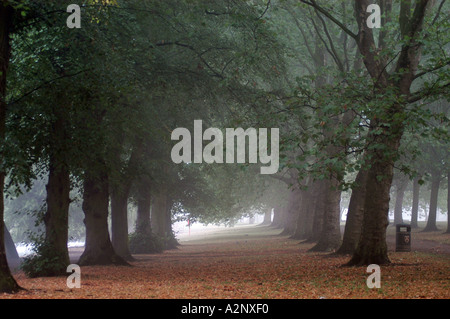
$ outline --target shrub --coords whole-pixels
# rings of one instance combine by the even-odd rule
[[[150,232],[141,232],[137,231],[129,235],[129,249],[132,254],[140,254],[159,253],[163,251],[165,246],[163,238],[160,237]]]
[[[35,253],[29,256],[25,257],[20,267],[24,272],[27,276],[32,278],[39,277],[55,276],[66,275],[67,263],[65,260],[61,259],[61,257],[55,254],[52,246],[40,240],[35,242],[33,246]]]

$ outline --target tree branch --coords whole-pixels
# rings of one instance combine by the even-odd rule
[[[300,0],[300,2],[301,2],[310,6],[311,6],[323,14],[329,19],[337,25],[345,32],[351,37],[356,40],[358,36],[349,29],[341,22],[338,20],[327,11],[316,3],[315,0],[309,0],[312,2],[309,2],[305,0]]]
[[[50,84],[64,78],[74,77],[80,74],[88,71],[92,69],[85,69],[72,74],[65,74],[56,78],[46,81],[42,83],[37,87],[27,92],[23,95],[17,99],[13,101],[7,103],[7,106],[11,106],[11,105],[15,104],[23,99],[28,96],[42,88],[49,84]]]
[[[414,79],[416,79],[426,74],[440,69],[446,66],[450,65],[450,60],[448,60],[448,61],[442,64],[437,65],[430,69],[425,70],[416,74],[414,77]]]
[[[446,91],[449,86],[450,88],[450,82],[447,82],[447,83],[438,87],[435,87],[435,85],[431,86],[431,88],[426,89],[416,92],[410,96],[408,100],[406,101],[409,103],[413,103],[421,100],[429,96],[433,95],[437,95],[442,93]]]

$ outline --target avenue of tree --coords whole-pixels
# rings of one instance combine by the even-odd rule
[[[78,265],[127,265],[135,253],[161,251],[178,245],[171,226],[176,218],[207,223],[232,223],[242,216],[265,212],[265,223],[282,228],[293,238],[316,242],[312,250],[349,254],[348,265],[390,264],[385,236],[392,204],[395,224],[403,222],[402,213],[405,194],[412,190],[411,227],[418,227],[420,190],[431,187],[426,231],[435,231],[440,188],[449,190],[449,124],[450,4],[445,0],[357,0],[351,1],[285,0],[249,1],[219,0],[87,0],[81,1],[81,28],[67,27],[69,1],[0,0],[0,292],[14,292],[20,289],[9,269],[6,254],[5,204],[17,211],[16,220],[29,207],[14,199],[36,191],[45,198],[33,215],[39,231],[34,235],[36,254],[25,262],[24,270],[31,276],[66,276],[71,213],[76,201],[83,213],[84,250]],[[261,175],[259,164],[175,164],[171,159],[171,132],[180,126],[193,132],[194,120],[202,120],[204,127],[231,128],[280,128],[280,170],[274,175]],[[381,13],[380,29],[367,24],[370,4],[377,4]],[[344,194],[350,194],[344,233],[340,229]],[[130,226],[130,206],[136,207],[136,217]]]

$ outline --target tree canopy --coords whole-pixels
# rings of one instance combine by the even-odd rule
[[[0,1],[0,155],[1,171],[0,257],[3,252],[3,221],[22,229],[31,225],[22,218],[25,213],[38,210],[43,234],[36,256],[26,261],[30,276],[64,275],[69,259],[67,244],[70,232],[85,235],[85,249],[79,264],[125,264],[133,258],[129,248],[129,228],[150,241],[161,241],[166,249],[177,244],[170,225],[179,218],[193,222],[233,224],[237,219],[274,208],[274,216],[293,237],[316,241],[315,251],[336,251],[342,246],[353,255],[348,264],[389,264],[386,241],[392,185],[398,185],[400,173],[422,185],[429,181],[435,198],[440,181],[448,177],[449,43],[449,5],[445,0],[389,1],[358,0],[354,2],[301,0],[256,1],[182,0],[157,1],[81,0],[78,10],[67,10],[71,1]],[[195,150],[189,160],[176,164],[170,156],[175,144],[171,134],[178,128],[184,128],[192,137],[181,151]],[[0,291],[16,291],[5,261],[0,259]],[[244,148],[228,143],[226,129],[243,128]],[[196,149],[207,150],[216,157],[223,154],[221,163],[197,162]],[[278,171],[273,174],[261,174],[264,156],[276,156]],[[345,234],[340,233],[343,195],[350,193]],[[225,163],[229,152],[245,154],[244,162]],[[84,226],[68,214],[77,202],[77,217],[84,213]],[[137,207],[136,225],[129,225],[129,206]],[[376,5],[381,15],[375,18],[368,5]],[[194,124],[201,119],[204,130],[197,132]],[[29,208],[36,197],[44,201]],[[214,128],[206,138],[206,128]],[[249,128],[255,128],[253,141]]]

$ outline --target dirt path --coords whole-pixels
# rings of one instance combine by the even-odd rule
[[[27,290],[14,295],[0,294],[0,298],[121,298],[190,299],[266,298],[270,299],[333,298],[450,298],[450,257],[444,254],[402,253],[391,252],[390,257],[393,264],[382,268],[382,289],[368,289],[366,284],[367,274],[366,267],[342,267],[348,260],[348,256],[335,256],[328,253],[312,253],[307,251],[315,244],[307,244],[279,235],[282,230],[260,226],[239,227],[211,232],[206,238],[191,237],[183,241],[177,249],[169,250],[159,254],[143,255],[136,255],[131,267],[121,266],[84,266],[81,270],[81,289],[71,289],[66,286],[66,277],[28,278],[20,271],[14,275],[19,284]],[[83,249],[71,249],[71,256],[75,262]],[[414,281],[414,289],[411,289],[410,281]]]
[[[265,226],[251,225],[244,225],[231,228],[215,228],[211,230],[195,233],[190,236],[183,236],[180,242],[181,245],[210,244],[228,241],[237,241],[249,239],[249,236],[253,237],[258,236],[271,237],[276,238],[281,232],[281,230]],[[412,238],[411,251],[417,251],[426,253],[450,255],[450,245],[433,240],[415,239],[416,233],[412,232]],[[69,255],[72,263],[77,263],[84,249],[83,247],[75,247],[73,248],[69,248]],[[387,235],[388,250],[392,252],[395,251],[395,235]],[[9,266],[15,271],[19,265],[17,260]],[[437,232],[434,234],[439,234],[443,232]],[[343,232],[344,228],[340,230]]]

